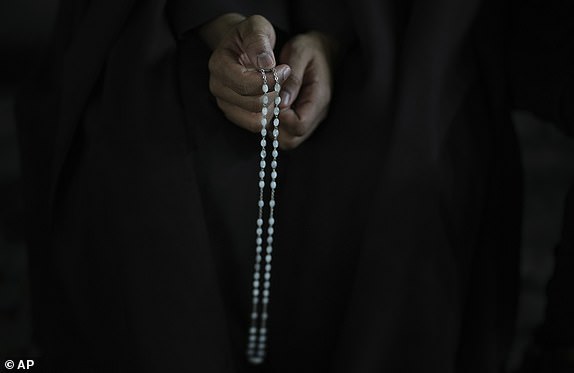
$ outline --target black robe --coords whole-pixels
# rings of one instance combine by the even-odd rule
[[[497,372],[503,366],[512,336],[517,292],[521,189],[519,156],[509,114],[512,106],[524,106],[572,130],[574,115],[564,108],[574,60],[571,28],[560,28],[564,43],[555,50],[560,59],[529,58],[544,48],[562,22],[554,22],[525,46],[509,54],[509,44],[521,46],[522,30],[512,37],[514,7],[506,1],[413,0],[409,5],[391,0],[250,2],[162,0],[114,0],[93,2],[73,0],[63,2],[52,54],[19,104],[23,169],[30,213],[29,240],[36,336],[46,366],[72,372],[465,372]],[[301,147],[280,154],[268,357],[264,366],[253,368],[245,360],[257,207],[258,136],[245,132],[223,118],[208,90],[208,50],[194,32],[200,24],[229,11],[267,16],[277,27],[282,43],[291,35],[313,29],[331,33],[343,43],[344,54],[335,74],[335,91],[328,117]],[[554,0],[555,8],[525,8],[543,19],[557,20],[567,5]]]

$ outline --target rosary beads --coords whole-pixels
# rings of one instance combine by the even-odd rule
[[[260,70],[263,81],[262,88],[263,94],[262,98],[261,125],[259,187],[258,213],[256,233],[256,251],[253,278],[251,323],[249,330],[246,353],[249,362],[253,364],[261,364],[265,358],[267,337],[267,331],[268,307],[270,295],[270,285],[274,224],[275,194],[277,174],[277,168],[279,124],[279,105],[281,101],[279,94],[281,88],[276,70],[273,67],[272,71],[275,81],[274,90],[276,94],[273,107],[271,167],[270,196],[268,205],[269,213],[267,223],[267,237],[264,245],[263,235],[264,231],[263,217],[265,204],[264,199],[264,194],[267,160],[267,130],[269,107],[269,88],[265,69]],[[262,252],[265,245],[265,256]]]

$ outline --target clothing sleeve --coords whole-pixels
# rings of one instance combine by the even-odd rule
[[[276,26],[284,31],[288,31],[289,27],[288,12],[284,1],[244,0],[239,1],[227,0],[210,0],[206,1],[190,0],[170,0],[168,4],[168,16],[170,19],[175,33],[178,38],[183,38],[185,33],[196,28],[209,21],[221,15],[228,13],[237,13],[247,16],[258,14],[263,16]]]
[[[511,44],[509,50],[509,71],[514,104],[516,108],[527,110],[546,120],[554,122],[568,135],[574,135],[574,23],[571,18],[574,13],[574,2],[567,0],[534,0],[528,1],[514,2],[511,29]]]
[[[329,35],[338,41],[344,51],[354,38],[352,13],[349,9],[346,1],[340,0],[317,0],[313,1],[301,0],[292,0],[291,11],[293,23],[293,28],[295,33],[304,33],[312,30],[321,32]]]
[[[59,6],[51,43],[42,57],[36,62],[16,96],[15,105],[15,113],[19,139],[20,157],[27,218],[28,242],[29,246],[34,245],[29,242],[43,236],[39,232],[45,224],[47,194],[48,194],[51,164],[55,147],[54,143],[58,129],[59,111],[62,86],[62,76],[64,72],[62,62],[73,41],[77,37],[78,31],[89,6],[89,0],[61,0]]]
[[[560,242],[555,251],[555,265],[552,277],[547,286],[547,296],[546,313],[544,322],[537,336],[538,342],[542,345],[550,347],[554,349],[561,349],[572,348],[574,345],[574,298],[571,296],[574,284],[574,230],[571,228],[574,227],[574,185],[572,185],[566,199],[562,234]]]
[[[546,120],[553,122],[567,135],[574,136],[574,23],[571,18],[574,13],[574,2],[567,0],[524,0],[519,3],[515,1],[510,50],[509,70],[515,107],[527,110]],[[547,300],[545,319],[536,337],[537,342],[544,348],[554,351],[574,347],[574,304],[571,295],[574,282],[574,237],[572,228],[574,223],[574,186],[571,186],[565,205],[565,210],[562,237],[555,251],[555,269],[546,290]]]

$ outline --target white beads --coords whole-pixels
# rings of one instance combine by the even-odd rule
[[[251,323],[246,353],[249,361],[253,364],[262,364],[266,352],[268,308],[270,297],[270,291],[271,267],[273,247],[273,237],[275,229],[274,209],[276,205],[275,198],[275,191],[277,187],[277,168],[279,124],[279,119],[281,99],[279,95],[281,88],[276,70],[272,69],[275,82],[273,89],[277,94],[274,100],[272,142],[271,179],[270,184],[269,213],[266,242],[265,255],[263,255],[263,208],[265,207],[264,196],[265,178],[267,174],[265,170],[267,153],[266,149],[267,141],[267,131],[266,127],[268,123],[267,116],[269,112],[269,88],[265,70],[260,70],[263,80],[262,89],[263,93],[260,125],[261,123],[260,157],[258,213],[256,233],[256,250],[253,279]],[[260,274],[263,266],[264,272]]]
[[[263,362],[263,358],[262,357],[258,357],[254,356],[255,357],[251,357],[249,361],[253,364],[261,364]]]

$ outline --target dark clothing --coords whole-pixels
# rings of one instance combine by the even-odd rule
[[[521,188],[519,156],[509,114],[513,105],[526,105],[573,130],[561,104],[567,81],[558,79],[531,86],[515,63],[541,63],[541,59],[513,60],[521,51],[508,55],[513,9],[506,1],[413,0],[410,5],[391,0],[250,2],[250,8],[233,1],[123,0],[93,2],[64,0],[52,60],[35,82],[37,91],[22,98],[20,113],[24,172],[31,212],[30,251],[38,340],[48,359],[73,372],[393,372],[497,372],[503,365],[512,335],[517,291]],[[258,138],[225,120],[208,92],[207,50],[194,31],[200,24],[229,11],[267,16],[286,36],[312,29],[330,32],[342,41],[345,52],[334,77],[336,85],[329,116],[312,136],[297,149],[280,153],[268,357],[261,369],[248,366],[244,356],[249,314],[257,196]],[[528,100],[535,92],[553,100]],[[563,48],[563,58],[571,58],[573,48]]]
[[[562,238],[555,250],[555,267],[553,275],[547,286],[548,301],[546,307],[546,314],[545,321],[539,329],[537,337],[537,341],[539,345],[550,350],[562,350],[571,349],[573,344],[572,339],[574,335],[574,298],[567,295],[572,292],[572,284],[574,284],[574,186],[571,187],[566,199],[564,221],[562,234]]]

